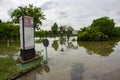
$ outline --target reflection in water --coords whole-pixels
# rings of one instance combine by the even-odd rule
[[[120,40],[109,40],[111,41],[99,42],[78,42],[78,45],[81,47],[83,47],[87,49],[87,53],[91,55],[93,54],[97,54],[103,56],[108,56],[115,50],[113,49],[118,42]]]
[[[43,67],[44,67],[43,69],[44,69],[45,72],[48,73],[50,72],[50,69],[48,65],[48,54],[46,49],[46,60],[44,61]],[[47,48],[46,48],[47,49]]]
[[[74,46],[73,42],[65,39],[67,38],[65,37],[60,37],[59,40],[54,40],[51,45],[52,45],[52,49],[53,47],[55,52],[56,51],[60,48],[61,53],[62,52],[65,51],[65,47],[71,49],[78,49],[78,46]],[[58,43],[58,41],[59,41],[59,42]],[[62,46],[59,46],[60,45]]]
[[[120,68],[115,71],[110,72],[106,74],[101,75],[98,80],[120,80]]]
[[[48,54],[46,49],[46,58],[45,58],[46,59],[41,66],[36,69],[36,70],[38,74],[43,74],[44,70],[46,73],[49,73],[50,72],[50,67],[48,66]],[[46,48],[47,49],[47,48]]]
[[[40,43],[42,43],[42,39],[36,39],[35,42],[39,44]]]
[[[6,42],[1,42],[0,45],[0,54],[1,56],[8,55],[8,57],[12,57],[13,55],[19,51],[19,42],[16,41],[12,42],[8,41]]]
[[[53,47],[55,51],[57,51],[59,46],[58,41],[56,40],[54,40],[52,44],[52,49]]]
[[[16,79],[17,80],[37,80],[37,76],[38,74],[43,75],[45,73],[43,72],[48,73],[50,72],[50,67],[48,65],[48,55],[46,51],[46,60],[42,63],[44,64],[42,64],[34,70],[30,71],[27,73],[26,73],[22,76]],[[35,64],[30,64],[33,65]],[[39,61],[40,61],[40,60],[39,59]]]
[[[17,80],[37,80],[37,75],[40,74],[42,75],[44,72],[49,73],[50,71],[50,67],[46,64],[44,64],[40,66],[34,70],[30,71],[22,76],[16,79]]]
[[[50,71],[50,66],[49,68],[48,64],[44,64],[44,71],[47,73],[51,72]]]
[[[76,46],[72,43],[74,42],[69,42],[68,40],[67,44],[68,42],[67,48],[72,49],[78,49],[78,46]]]
[[[47,55],[49,56],[49,61],[46,56],[46,60],[43,65],[42,65],[34,70],[33,74],[32,74],[30,74],[30,78],[33,75],[33,78],[29,79],[38,80],[120,80],[120,62],[119,64],[120,58],[120,53],[119,55],[120,49],[120,44],[117,45],[119,46],[115,46],[118,41],[118,40],[113,41],[103,42],[78,42],[78,45],[80,46],[77,50],[73,50],[73,49],[77,43],[77,42],[71,42],[71,41],[67,43],[67,42],[64,44],[62,44],[64,49],[64,53],[68,54],[67,55],[57,54],[55,53],[62,53],[59,51],[55,52],[53,48],[52,50],[53,47],[48,47],[48,54],[46,54]],[[93,56],[89,56],[85,53],[93,54],[97,54],[103,56],[108,56],[104,58],[103,57]],[[54,40],[55,39],[51,39],[50,45],[55,44],[52,40]],[[61,49],[62,46],[59,45],[58,50]],[[113,55],[109,56],[112,52],[114,53]],[[27,80],[25,77],[27,76],[24,76],[24,79],[22,80]],[[58,44],[60,44],[59,41]],[[42,45],[38,46],[41,47],[41,46]],[[83,47],[85,48],[80,48]],[[87,50],[88,52],[85,51]],[[62,41],[61,43],[63,43]],[[48,64],[49,62],[49,66]],[[29,75],[29,73],[27,74]],[[45,52],[44,54],[45,55]]]
[[[74,46],[72,42],[68,42],[68,48],[73,48]]]
[[[60,39],[59,40],[61,45],[65,45],[66,43],[66,38],[64,37],[60,37]]]
[[[30,74],[23,74],[25,75],[15,80],[37,80],[37,75],[35,70],[31,72],[28,73]]]
[[[43,63],[45,64],[43,64],[37,68],[35,70],[37,74],[41,74],[41,76],[44,72],[49,73],[50,72],[50,68],[46,62]]]
[[[63,45],[67,44],[66,43],[66,38],[62,37],[60,37],[59,42],[60,40],[61,48],[62,53],[64,50]]]
[[[83,64],[79,64],[81,63],[74,65],[72,70],[71,73],[71,80],[83,80],[83,73],[84,71]]]

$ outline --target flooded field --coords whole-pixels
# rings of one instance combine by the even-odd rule
[[[46,61],[45,63],[44,63],[40,66],[24,75],[18,78],[17,80],[120,80],[120,39],[113,39],[109,41],[101,42],[81,42],[73,41],[74,38],[76,39],[76,37],[71,37],[69,41],[66,40],[66,38],[48,38],[49,42],[49,46],[47,48],[47,52],[46,54],[46,50],[42,43],[36,43],[35,46],[36,51],[40,51]],[[4,44],[2,43],[0,47],[1,47],[0,56],[1,62],[2,60],[2,58],[9,57],[11,57],[17,53],[19,53],[19,44],[17,43]],[[17,68],[19,67],[16,64]],[[12,67],[15,67],[15,63],[14,66]]]
[[[44,64],[32,71],[31,71],[18,79],[19,80],[58,80],[120,80],[120,43],[118,39],[114,39],[109,41],[103,42],[82,42],[72,41],[73,38],[70,39],[70,41],[68,41],[64,38],[65,39],[53,38],[48,38],[49,40],[49,45],[47,49],[47,55],[44,47],[42,43],[36,43],[35,47],[37,51],[38,50],[42,51],[42,53],[47,60],[47,63]]]

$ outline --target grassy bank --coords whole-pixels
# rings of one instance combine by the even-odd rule
[[[31,62],[33,63],[22,64],[18,64],[13,58],[18,52],[19,54],[19,48],[20,44],[19,46],[19,41],[13,41],[11,42],[1,42],[0,45],[0,80],[8,80],[12,77],[18,75],[19,75],[30,70],[30,69],[34,68],[39,65],[41,60],[35,61]]]

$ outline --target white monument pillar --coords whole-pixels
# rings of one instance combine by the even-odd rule
[[[24,59],[24,61],[32,58],[35,57],[35,49],[34,34],[34,23],[32,22],[34,22],[32,17],[25,16],[21,16],[23,17],[20,17],[20,51],[21,53],[20,54],[23,61]]]

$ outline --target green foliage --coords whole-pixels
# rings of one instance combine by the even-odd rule
[[[84,28],[80,28],[80,32],[83,32],[88,30],[88,27],[82,27]]]
[[[73,30],[74,30],[73,27],[69,26],[67,29],[67,30],[71,35]]]
[[[82,33],[80,33],[78,34],[77,39],[79,41],[103,41],[108,40],[108,36],[103,34],[102,32],[94,32],[90,34],[86,31]],[[100,33],[101,36],[100,37],[98,36]]]
[[[0,23],[2,23],[2,20],[0,20]]]
[[[74,30],[73,27],[65,25],[61,25],[59,28],[57,23],[54,23],[52,27],[51,25],[51,30],[49,31],[47,31],[47,36],[54,37],[58,36],[56,37],[63,36],[67,36],[68,40],[70,36],[73,36],[72,31]]]
[[[19,36],[19,26],[17,25],[15,25],[11,22],[5,22],[7,23],[3,22],[1,23],[0,24],[0,38],[2,39],[6,38],[10,39],[11,38],[15,38]]]
[[[35,37],[40,37],[40,39],[46,37],[46,31],[42,30],[38,31],[35,31]]]
[[[99,28],[100,32],[104,33],[106,35],[111,36],[111,33],[113,29],[115,26],[115,24],[113,19],[109,19],[109,17],[100,17],[102,18],[95,19],[91,25],[91,27],[94,27]]]
[[[50,31],[46,31],[46,36],[49,37],[47,36],[51,37],[54,37],[53,33],[50,29]]]
[[[72,40],[73,42],[77,40],[75,39],[74,37]]]
[[[38,39],[34,42],[38,43],[42,43],[43,40],[42,39]]]
[[[104,41],[108,40],[108,36],[103,34],[102,32],[95,32],[97,33],[93,33],[90,35],[90,39],[94,41]],[[102,36],[99,36],[100,35]]]
[[[120,27],[116,27],[112,30],[111,35],[113,37],[120,37]]]
[[[15,61],[11,58],[0,58],[0,65],[1,63],[0,70],[0,80],[7,80],[11,77],[19,72],[19,69],[16,65]]]
[[[72,31],[74,30],[70,25],[67,29],[67,35],[72,35]]]
[[[56,23],[55,22],[51,28],[52,31],[54,35],[54,38],[57,33],[58,35],[58,24]]]
[[[120,28],[119,27],[115,27],[115,25],[114,20],[109,18],[110,17],[100,17],[102,18],[95,19],[92,24],[88,27],[81,28],[81,30],[79,34],[78,35],[78,40],[87,41],[103,41],[108,40],[108,38],[112,37],[116,37],[120,36]],[[101,36],[100,37],[98,36],[100,33]]]
[[[81,33],[78,34],[77,38],[78,42],[79,40],[83,41],[87,41],[91,38],[89,38],[89,34],[86,30],[85,32]]]
[[[20,6],[11,13],[11,17],[13,21],[13,22],[18,23],[19,23],[19,18],[24,15],[26,16],[30,16],[34,18],[34,27],[36,27],[36,29],[39,25],[43,25],[42,24],[41,20],[44,20],[45,19],[44,15],[45,16],[41,10],[41,8],[34,6],[30,4],[28,5],[30,6],[23,6],[25,7],[21,6]]]
[[[59,28],[61,33],[66,33],[66,25],[61,25]]]
[[[69,38],[72,34],[73,29],[74,30],[70,25],[67,29],[67,33],[66,31],[68,40],[69,40]]]
[[[90,34],[98,32],[100,32],[99,28],[93,27],[88,27],[88,29],[86,31]]]

